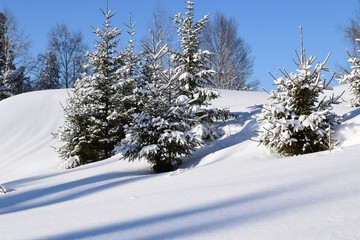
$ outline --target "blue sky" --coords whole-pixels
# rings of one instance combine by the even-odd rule
[[[292,60],[295,56],[294,50],[299,48],[300,43],[299,36],[299,26],[303,26],[304,42],[308,55],[316,56],[319,62],[325,58],[328,52],[333,52],[328,62],[332,71],[336,71],[335,64],[345,65],[347,58],[345,50],[348,46],[341,31],[342,27],[346,25],[358,6],[357,0],[247,0],[195,0],[195,13],[198,19],[207,13],[219,11],[230,17],[235,17],[239,24],[239,33],[251,46],[255,62],[253,78],[261,82],[259,89],[263,87],[269,90],[273,88],[273,80],[268,73],[268,70],[275,75],[279,73],[278,68],[285,68],[289,71],[295,71],[296,67]],[[82,32],[88,45],[93,47],[94,37],[91,26],[101,26],[103,19],[99,9],[106,7],[106,0],[0,0],[0,9],[6,8],[10,10],[17,19],[19,24],[32,41],[33,52],[37,54],[45,50],[48,31],[57,23],[65,23],[70,29]],[[128,21],[130,12],[138,23],[136,29],[139,38],[147,36],[146,25],[155,7],[160,4],[171,13],[176,12],[184,12],[184,0],[109,0],[109,9],[117,13],[113,20],[113,24],[123,29],[123,23]],[[123,36],[123,40],[127,40],[127,36]]]

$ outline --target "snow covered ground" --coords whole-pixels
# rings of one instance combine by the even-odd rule
[[[0,102],[0,184],[9,192],[0,195],[0,239],[134,239],[141,240],[178,239],[206,239],[287,240],[291,239],[360,240],[360,110],[349,106],[346,102],[334,108],[338,113],[345,114],[344,123],[338,130],[337,137],[342,141],[335,150],[294,157],[278,158],[265,148],[250,140],[257,125],[252,117],[259,109],[255,106],[266,101],[267,93],[250,92],[222,91],[222,98],[214,102],[215,106],[228,107],[242,117],[222,125],[226,135],[197,152],[183,164],[179,170],[170,173],[152,174],[148,165],[143,162],[130,163],[119,160],[120,155],[104,161],[69,170],[62,170],[58,167],[60,162],[53,148],[59,144],[50,136],[62,122],[62,109],[60,102],[64,103],[68,93],[63,89],[22,94]],[[341,93],[346,86],[335,87],[335,92]],[[348,102],[350,96],[345,92],[343,99]]]

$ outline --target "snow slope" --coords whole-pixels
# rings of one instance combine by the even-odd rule
[[[62,108],[60,103],[65,101],[68,95],[67,91],[49,90],[23,94],[10,98],[6,99],[0,102],[0,111],[1,115],[0,120],[0,164],[1,168],[0,177],[0,183],[13,178],[23,177],[28,175],[31,176],[36,173],[54,169],[59,164],[56,153],[50,146],[54,144],[51,133],[55,132],[58,127],[62,122]]]
[[[338,113],[345,114],[344,123],[338,130],[337,137],[342,140],[335,150],[294,157],[278,158],[265,148],[250,140],[257,125],[252,117],[258,110],[257,105],[266,101],[267,93],[250,92],[222,91],[222,98],[214,102],[215,106],[228,107],[242,117],[222,125],[225,132],[224,137],[199,150],[175,172],[153,175],[148,165],[142,162],[127,163],[119,160],[120,156],[67,171],[58,168],[59,160],[51,147],[59,144],[50,136],[62,122],[61,104],[68,94],[64,89],[23,94],[0,102],[0,183],[10,191],[0,195],[0,239],[139,239],[147,240],[170,239],[278,239],[322,239],[330,240],[360,239],[360,148],[360,110],[349,107],[346,102],[335,108]],[[341,92],[346,86],[335,87],[336,92]],[[343,100],[348,101],[349,97],[345,92]]]

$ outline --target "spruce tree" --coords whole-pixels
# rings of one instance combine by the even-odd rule
[[[99,160],[99,150],[96,146],[97,144],[94,140],[93,134],[91,131],[91,114],[87,111],[91,107],[91,103],[88,97],[89,91],[91,87],[88,81],[77,80],[75,84],[75,88],[66,101],[66,105],[64,108],[64,122],[63,124],[54,135],[63,145],[57,149],[57,151],[62,159],[64,159],[63,168],[72,168],[91,162]]]
[[[13,78],[15,67],[12,62],[14,57],[9,40],[7,22],[7,18],[4,13],[0,12],[0,100],[4,99],[11,96],[13,94],[9,85],[9,78]]]
[[[171,58],[174,66],[174,70],[178,76],[176,85],[179,89],[178,93],[178,97],[185,99],[187,103],[186,110],[191,117],[190,125],[200,134],[202,139],[206,140],[210,140],[218,137],[218,131],[214,128],[213,124],[216,119],[224,119],[229,116],[227,111],[220,109],[215,109],[209,108],[212,100],[218,98],[220,94],[216,91],[212,90],[206,87],[213,85],[215,71],[210,68],[209,60],[211,53],[200,48],[200,42],[201,32],[208,22],[208,14],[198,21],[194,20],[194,1],[186,1],[186,13],[184,17],[181,13],[175,14],[174,23],[177,28],[180,43],[181,51],[173,53]]]
[[[187,115],[183,99],[177,97],[179,89],[175,83],[178,77],[172,69],[164,69],[162,58],[167,58],[168,50],[166,45],[161,47],[161,42],[156,44],[154,40],[151,47],[143,43],[144,51],[144,63],[142,66],[142,79],[141,84],[135,90],[135,98],[138,104],[137,111],[133,114],[131,123],[125,127],[126,137],[121,143],[120,150],[125,158],[131,161],[138,159],[146,159],[151,165],[154,171],[158,173],[174,170],[177,165],[181,163],[181,157],[189,155],[199,144],[195,134],[188,123],[188,119],[192,116]]]
[[[112,28],[110,19],[115,15],[108,10],[101,11],[105,18],[103,28],[94,28],[94,32],[99,39],[96,43],[95,49],[92,53],[88,53],[89,63],[92,69],[92,74],[84,77],[80,80],[76,81],[73,95],[69,97],[65,111],[65,124],[59,131],[57,135],[60,140],[64,142],[64,145],[58,149],[60,156],[67,160],[72,158],[68,167],[84,164],[108,158],[114,154],[114,148],[121,138],[122,127],[119,119],[111,116],[114,112],[116,107],[115,103],[112,99],[115,93],[114,86],[118,80],[119,70],[122,64],[121,55],[117,50],[118,38],[121,32],[118,28]]]
[[[56,89],[60,88],[60,82],[59,65],[57,59],[57,55],[52,52],[50,52],[43,56],[43,62],[44,60],[43,66],[39,75],[38,79],[36,83],[36,89],[40,90],[47,89]]]
[[[127,26],[129,35],[128,46],[120,54],[122,64],[116,74],[117,76],[117,81],[115,81],[112,87],[114,90],[114,94],[110,99],[114,105],[114,111],[111,113],[110,118],[120,123],[119,126],[118,133],[119,139],[125,138],[125,134],[123,130],[123,126],[127,125],[131,120],[131,114],[135,112],[137,108],[137,101],[134,95],[134,91],[140,83],[141,75],[140,70],[141,54],[135,54],[135,48],[134,39],[136,22],[133,22],[131,16],[130,17],[129,24],[124,24]]]
[[[5,13],[0,12],[0,100],[8,97],[12,95],[22,93],[28,91],[30,88],[29,78],[25,76],[25,66],[16,67],[14,62],[16,55],[15,53],[17,45],[16,44],[11,37],[10,32],[9,25],[9,21]]]
[[[214,71],[209,68],[208,59],[210,53],[200,49],[200,33],[208,20],[207,16],[197,22],[193,21],[194,15],[193,2],[187,1],[187,12],[185,18],[179,14],[175,15],[174,24],[177,26],[181,45],[181,52],[171,52],[161,42],[156,42],[153,35],[151,46],[143,43],[143,63],[141,69],[141,79],[135,91],[135,97],[137,104],[137,111],[132,115],[133,119],[129,125],[125,127],[126,136],[120,147],[124,157],[130,160],[147,159],[155,172],[162,172],[174,170],[183,157],[190,155],[194,150],[202,145],[204,139],[214,139],[218,134],[213,125],[214,121],[228,115],[227,111],[209,108],[210,101],[219,96],[217,92],[210,90],[206,88],[213,79]],[[171,59],[168,63],[165,59]],[[171,58],[167,56],[171,53]]]
[[[256,118],[261,124],[258,139],[260,143],[274,150],[281,155],[295,155],[315,152],[330,149],[334,141],[331,137],[334,130],[334,126],[340,122],[340,118],[332,111],[332,103],[338,103],[339,97],[327,99],[320,97],[327,85],[322,78],[322,71],[328,71],[326,63],[330,55],[321,63],[316,64],[313,69],[312,65],[316,59],[315,57],[306,58],[305,50],[303,44],[302,31],[301,34],[301,52],[300,57],[297,53],[298,61],[297,65],[298,69],[296,74],[283,70],[282,72],[284,76],[279,78],[274,78],[277,89],[271,92],[269,97],[270,102],[263,105],[261,114]]]
[[[347,83],[349,84],[349,88],[354,97],[351,101],[352,106],[356,107],[360,107],[360,59],[352,56],[348,52],[349,56],[348,62],[350,62],[351,66],[351,71],[347,73],[342,75],[339,80],[340,83]],[[356,40],[359,46],[360,44],[360,39],[356,39]],[[360,49],[358,49],[357,52],[360,52]]]

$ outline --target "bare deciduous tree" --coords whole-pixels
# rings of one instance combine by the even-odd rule
[[[151,45],[157,46],[156,51],[160,51],[161,48],[166,45],[170,49],[175,49],[180,45],[175,42],[176,34],[176,29],[174,28],[173,21],[171,16],[165,8],[159,3],[153,10],[152,14],[150,19],[148,19],[147,28],[149,32],[149,35],[140,41],[146,46],[153,46]],[[158,60],[165,66],[170,66],[170,55],[166,55],[162,58]]]
[[[360,0],[358,0],[358,7],[354,12],[353,16],[349,19],[349,24],[343,28],[343,31],[346,39],[350,44],[351,49],[349,49],[350,52],[352,56],[357,56],[360,54],[356,51],[359,49],[359,45],[356,39],[360,39]]]
[[[227,18],[221,13],[216,13],[214,17],[204,29],[202,33],[202,48],[207,49],[214,54],[213,55],[210,60],[213,68],[216,72],[216,78],[213,87],[224,89],[243,90],[250,90],[255,89],[258,84],[258,81],[249,81],[253,71],[253,67],[254,59],[251,55],[251,47],[238,35],[238,24],[234,18]]]
[[[147,25],[148,28],[152,33],[155,43],[164,43],[161,45],[163,45],[167,44],[169,47],[173,47],[176,34],[175,28],[174,28],[171,17],[167,11],[161,5],[157,5],[155,9],[153,11],[152,16]]]
[[[48,36],[49,52],[52,52],[56,54],[60,67],[60,73],[61,81],[66,88],[72,87],[76,79],[84,72],[83,65],[86,58],[85,53],[87,48],[83,42],[83,35],[79,32],[71,32],[65,24],[58,24],[52,28]]]

